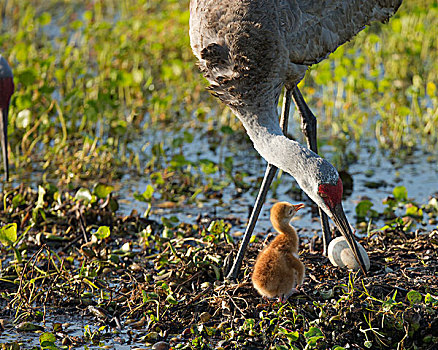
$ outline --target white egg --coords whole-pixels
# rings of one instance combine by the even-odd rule
[[[335,238],[331,241],[328,247],[328,256],[331,262],[335,266],[342,267],[346,267],[356,271],[360,269],[360,266],[356,260],[353,253],[344,237],[343,236]],[[368,255],[363,247],[360,243],[357,243],[358,248],[364,262],[366,270],[368,271],[370,267],[370,261]]]

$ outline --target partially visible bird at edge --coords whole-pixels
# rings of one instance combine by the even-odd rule
[[[8,150],[8,139],[7,135],[8,121],[8,115],[9,109],[10,99],[14,91],[13,75],[11,70],[5,58],[0,55],[0,123],[0,133],[2,152],[5,175],[6,182],[9,180],[9,173]]]
[[[402,0],[329,0],[325,1],[295,0],[190,0],[190,40],[192,49],[199,62],[199,67],[210,84],[209,91],[225,103],[240,120],[258,152],[268,163],[265,176],[236,259],[227,277],[231,279],[237,278],[245,251],[275,172],[279,168],[293,176],[301,189],[318,205],[323,234],[324,252],[326,256],[330,235],[328,216],[332,219],[348,243],[364,274],[366,274],[362,258],[358,253],[356,242],[342,206],[343,184],[336,169],[326,160],[317,155],[316,119],[306,103],[297,85],[303,78],[308,67],[323,60],[339,46],[349,40],[373,21],[385,22],[398,10]],[[302,119],[302,129],[307,141],[307,147],[286,137],[288,114],[292,98]],[[283,111],[279,123],[277,113],[278,100],[284,87]]]
[[[263,297],[271,298],[278,297],[280,302],[285,302],[293,293],[298,291],[296,287],[302,284],[305,276],[305,265],[300,261],[298,253],[299,249],[299,238],[294,227],[290,226],[290,221],[297,211],[303,208],[304,204],[293,205],[287,202],[278,202],[272,207],[270,219],[274,228],[278,233],[274,240],[260,252],[256,260],[252,277],[252,281],[255,288]]]

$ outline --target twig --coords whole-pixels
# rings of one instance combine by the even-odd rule
[[[192,299],[186,304],[183,307],[185,308],[190,305],[194,302],[196,301],[202,296],[208,292],[213,288],[213,285],[211,285],[203,291],[201,292]]]
[[[246,315],[240,307],[234,302],[233,298],[229,295],[227,291],[225,291],[226,296],[227,295],[234,305],[240,312],[245,318],[246,316]]]
[[[31,261],[36,257],[46,248],[47,248],[46,244],[43,244],[38,251],[33,254],[31,258],[27,261],[20,276],[20,280],[19,287],[16,294],[17,295],[21,294],[21,292],[23,281],[23,277],[25,273],[30,262]]]
[[[79,225],[83,233],[84,239],[86,244],[87,242],[88,244],[88,239],[85,227],[86,227],[85,221],[80,210],[78,209],[75,211],[77,212]]]
[[[194,279],[200,275],[201,275],[201,271],[199,271],[197,272],[188,279],[189,280],[184,281],[177,286],[176,285],[175,292],[179,289],[177,288],[179,288],[186,284],[190,282]]]

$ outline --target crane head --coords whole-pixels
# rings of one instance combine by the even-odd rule
[[[14,91],[13,75],[11,70],[6,60],[0,55],[0,122],[0,135],[4,166],[5,176],[6,181],[10,180],[9,179],[9,169],[7,142],[8,143],[7,137],[8,115],[10,99]]]
[[[353,235],[352,229],[345,215],[342,205],[343,184],[338,174],[338,180],[336,184],[330,183],[318,184],[318,196],[322,199],[318,203],[329,216],[334,221],[342,235],[344,236],[361,268],[362,272],[366,275],[366,268],[362,256],[359,252],[356,242]]]

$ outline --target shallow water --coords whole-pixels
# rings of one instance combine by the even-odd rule
[[[344,209],[351,224],[355,225],[355,207],[364,198],[372,201],[374,210],[382,212],[385,206],[381,201],[392,194],[394,186],[405,186],[408,192],[408,197],[414,199],[419,205],[426,204],[432,195],[438,196],[438,156],[419,150],[408,156],[397,157],[379,149],[376,141],[368,140],[360,147],[351,144],[347,149],[358,156],[357,161],[349,166],[348,173],[353,179],[353,189],[343,201]],[[164,216],[177,216],[180,221],[193,223],[200,214],[218,218],[241,219],[241,224],[234,224],[231,232],[237,233],[244,231],[257,192],[254,188],[240,195],[232,184],[224,189],[222,198],[209,200],[200,206],[180,206],[170,209],[161,209],[154,206],[150,217],[158,221]],[[233,170],[250,174],[244,181],[253,183],[264,174],[266,163],[256,152],[249,141],[242,142],[235,139],[225,139],[216,150],[212,151],[207,139],[195,135],[194,142],[183,146],[183,153],[186,158],[195,162],[204,157],[217,163],[227,156],[233,156],[235,163]],[[308,205],[300,212],[299,220],[294,225],[306,229],[303,235],[311,235],[315,230],[320,231],[319,221],[316,215],[316,207],[305,194],[301,198],[291,197],[291,189],[297,186],[293,178],[287,174],[283,174],[273,195],[272,186],[267,198],[267,203],[262,211],[254,232],[264,233],[270,231],[269,209],[276,200],[296,202],[301,201]],[[143,192],[149,183],[148,177],[134,178],[127,176],[120,183],[119,193],[122,199],[121,210],[124,214],[129,214],[134,208],[140,213],[146,209],[147,205],[133,199],[132,192]],[[176,135],[162,131],[157,134],[143,136],[146,140],[154,138],[171,139]],[[322,147],[325,157],[329,160],[336,156],[336,150],[330,146]],[[301,137],[298,123],[292,119],[289,127],[293,134]],[[435,225],[425,225],[423,229],[433,229]],[[380,220],[376,224],[383,226],[384,222]],[[374,184],[373,188],[369,188],[370,182]]]
[[[18,331],[10,324],[6,326],[4,331],[0,332],[0,344],[10,342],[15,342],[22,343],[23,348],[27,349],[33,347],[40,347],[39,337],[44,332],[50,332],[57,335],[57,343],[67,336],[74,338],[76,337],[80,338],[84,335],[85,327],[88,326],[91,332],[97,331],[102,325],[97,325],[90,318],[73,315],[51,315],[46,318],[46,322],[31,322],[36,325],[45,327],[44,331],[30,332],[26,332]],[[144,344],[132,340],[132,336],[127,334],[130,328],[126,327],[117,332],[114,328],[107,326],[104,330],[100,332],[103,336],[101,341],[93,345],[89,343],[82,345],[78,345],[77,348],[100,349],[104,348],[109,349],[114,349],[127,350],[135,348],[144,348]],[[55,333],[53,329],[55,323],[62,323],[63,332]]]

